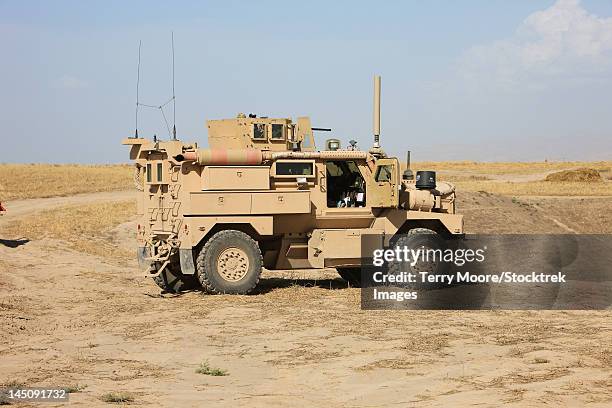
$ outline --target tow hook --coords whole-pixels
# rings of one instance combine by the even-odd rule
[[[142,272],[142,276],[154,278],[160,275],[168,264],[169,264],[169,260],[166,260],[158,270],[154,273],[150,273],[152,267],[150,266]]]

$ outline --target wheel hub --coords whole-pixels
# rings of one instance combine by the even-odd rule
[[[222,251],[217,260],[217,269],[222,278],[228,281],[239,281],[247,274],[249,267],[249,260],[247,254],[240,248],[231,247]]]

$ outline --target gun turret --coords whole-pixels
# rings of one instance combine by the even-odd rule
[[[312,128],[308,117],[299,117],[296,124],[289,118],[278,118],[258,117],[252,113],[247,116],[240,114],[234,119],[212,120],[207,121],[209,148],[214,149],[220,148],[233,150],[246,149],[254,149],[274,151],[296,150],[305,151],[311,151],[315,149],[313,130],[320,128]]]

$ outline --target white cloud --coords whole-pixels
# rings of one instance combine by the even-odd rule
[[[519,84],[536,87],[545,86],[548,79],[568,79],[587,80],[610,75],[612,64],[612,18],[604,18],[588,13],[582,6],[579,0],[558,0],[555,4],[544,10],[533,13],[524,20],[511,38],[498,41],[491,44],[475,46],[466,51],[460,61],[460,72],[468,80],[474,83],[491,85],[506,88],[512,88]]]
[[[88,82],[73,76],[68,75],[64,75],[56,81],[56,86],[63,88],[70,89],[79,89],[86,88],[89,86]]]

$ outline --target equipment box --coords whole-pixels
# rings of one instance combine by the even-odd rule
[[[270,187],[270,178],[269,174],[270,168],[266,166],[205,166],[202,172],[202,190],[268,190]]]
[[[275,191],[252,193],[252,201],[251,214],[296,214],[311,213],[310,191]]]
[[[281,191],[247,192],[205,191],[191,193],[191,208],[190,215],[254,215],[277,214],[297,214],[310,213],[311,209],[310,191]]]

